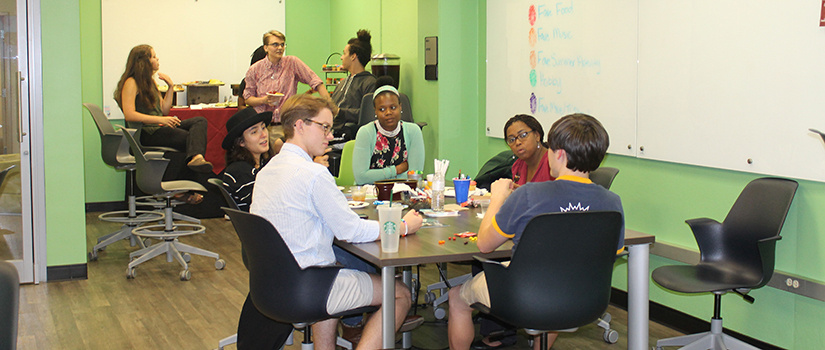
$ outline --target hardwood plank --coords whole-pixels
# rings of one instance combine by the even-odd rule
[[[230,223],[222,218],[202,220],[208,231],[204,234],[180,238],[181,242],[217,252],[227,263],[225,270],[215,270],[213,259],[193,255],[190,265],[192,280],[184,282],[179,280],[180,265],[176,262],[168,262],[161,256],[139,266],[136,279],[127,280],[125,276],[129,253],[137,249],[125,241],[114,243],[99,253],[98,261],[88,263],[88,280],[56,282],[21,286],[18,349],[215,349],[219,340],[235,333],[240,310],[248,291],[247,272],[242,263],[239,242]],[[553,349],[626,349],[626,311],[612,307],[613,326],[620,334],[619,344],[605,344],[596,325],[584,327],[575,333],[562,335]],[[417,309],[429,322],[414,332],[414,346],[425,349],[446,349],[446,328],[443,323],[434,319],[431,307]],[[118,225],[99,221],[95,212],[87,215],[87,248],[93,247],[98,237],[118,229]],[[438,275],[434,264],[420,266],[422,290],[418,302],[423,302],[427,284],[437,282]],[[651,323],[651,340],[680,334],[665,327]],[[449,277],[458,276],[469,271],[469,265],[449,264]],[[526,337],[520,337],[520,343],[510,349],[526,349]],[[300,333],[295,334],[296,343],[286,349],[300,349]],[[236,349],[233,344],[226,349]]]

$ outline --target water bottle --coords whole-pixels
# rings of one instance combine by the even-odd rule
[[[445,180],[443,175],[437,175],[433,178],[432,192],[431,209],[435,211],[443,211],[444,207],[444,201]]]

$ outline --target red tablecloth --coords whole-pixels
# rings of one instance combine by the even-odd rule
[[[225,167],[224,150],[221,145],[226,134],[226,123],[230,117],[237,112],[238,108],[211,108],[192,110],[188,108],[174,108],[170,110],[170,115],[176,116],[182,120],[198,116],[202,116],[206,118],[208,122],[207,147],[205,158],[213,164],[213,170],[215,174],[219,174]]]

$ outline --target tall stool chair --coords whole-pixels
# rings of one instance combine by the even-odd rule
[[[133,234],[143,238],[151,238],[161,240],[162,242],[131,253],[129,257],[134,259],[129,264],[126,272],[127,278],[135,278],[136,274],[135,268],[140,264],[162,254],[166,255],[168,263],[175,259],[182,265],[183,269],[180,274],[180,279],[185,282],[191,279],[188,262],[193,254],[214,258],[216,269],[221,270],[225,267],[225,261],[216,253],[178,242],[178,237],[204,233],[205,229],[204,225],[188,223],[174,223],[173,218],[173,209],[175,205],[172,200],[175,195],[189,191],[207,191],[203,186],[193,181],[184,180],[168,181],[162,181],[162,177],[169,160],[165,159],[147,158],[133,136],[127,132],[123,132],[135,156],[136,166],[137,183],[142,191],[154,194],[154,197],[164,200],[166,204],[164,208],[165,217],[163,225],[145,225],[133,230]]]
[[[128,209],[123,211],[113,211],[100,214],[97,218],[102,221],[120,223],[121,229],[98,238],[97,243],[88,254],[90,261],[96,261],[98,257],[98,252],[103,250],[109,245],[128,238],[132,247],[139,244],[141,248],[145,248],[147,243],[132,234],[132,230],[145,223],[156,222],[164,219],[164,212],[137,210],[137,202],[134,191],[133,182],[136,167],[134,158],[129,152],[129,144],[123,136],[123,130],[115,130],[99,106],[89,103],[84,103],[83,106],[88,110],[96,125],[101,139],[101,155],[105,164],[126,172],[127,205]]]

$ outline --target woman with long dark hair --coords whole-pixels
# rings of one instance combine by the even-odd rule
[[[140,143],[149,146],[163,146],[184,150],[187,156],[187,166],[193,170],[199,172],[207,173],[212,171],[212,164],[204,159],[207,141],[207,120],[201,116],[181,121],[178,117],[168,115],[172,105],[173,91],[174,84],[169,76],[159,72],[159,60],[153,48],[148,45],[139,45],[131,49],[128,57],[125,70],[118,83],[115,92],[114,97],[122,111],[127,122],[140,123],[141,135]],[[153,78],[157,72],[158,78],[166,82],[169,87],[165,95],[161,95]]]

